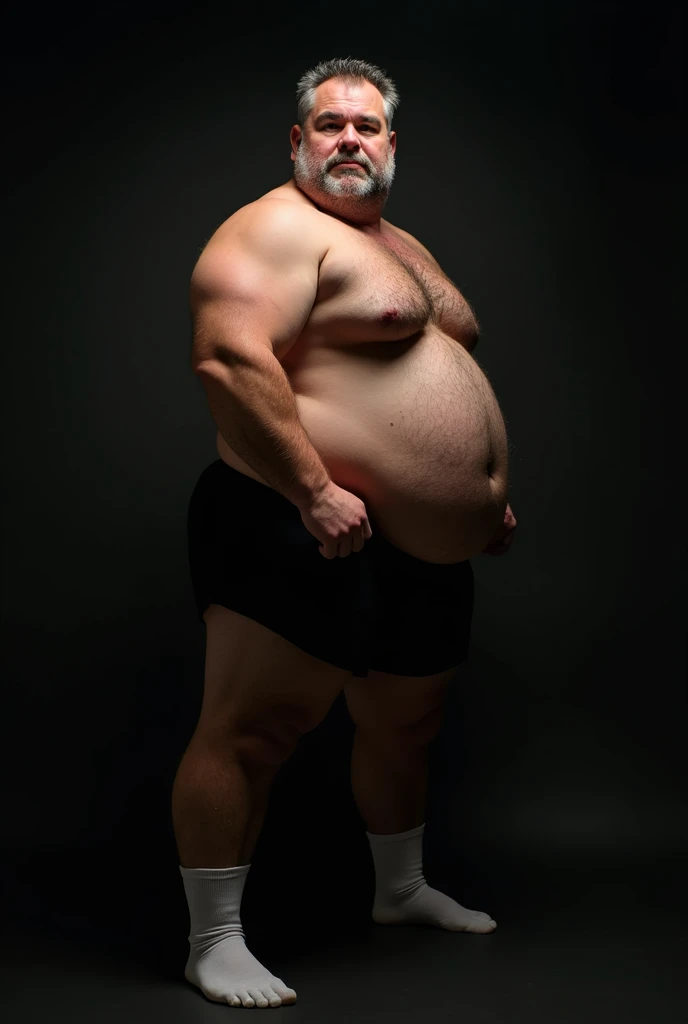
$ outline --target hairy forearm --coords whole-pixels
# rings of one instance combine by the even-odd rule
[[[270,351],[259,349],[248,358],[243,358],[229,366],[225,363],[210,361],[197,367],[195,371],[204,386],[212,416],[220,433],[230,447],[268,483],[296,506],[307,505],[331,480],[318,453],[309,440],[299,419],[295,397],[283,368]]]

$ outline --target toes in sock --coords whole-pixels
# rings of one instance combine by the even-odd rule
[[[234,1006],[275,1006],[296,1002],[296,992],[268,971],[247,949],[240,919],[241,900],[250,865],[216,869],[210,868],[187,869],[180,865],[190,916],[190,952],[185,971],[186,980],[200,988],[208,999]]]

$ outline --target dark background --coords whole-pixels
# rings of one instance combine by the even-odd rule
[[[638,927],[632,901],[647,898],[641,931],[668,942],[679,919],[679,870],[688,842],[685,807],[684,560],[682,322],[685,267],[679,261],[680,211],[685,190],[683,5],[659,2],[635,10],[620,4],[356,6],[350,1],[269,11],[256,5],[180,8],[128,3],[10,14],[4,63],[5,239],[3,382],[3,847],[6,917],[43,935],[90,936],[181,972],[188,922],[171,825],[170,787],[201,707],[205,630],[196,617],[186,559],[185,521],[188,498],[202,469],[216,457],[215,432],[202,387],[190,371],[189,277],[202,244],[231,212],[291,177],[288,132],[296,118],[295,87],[303,70],[335,55],[361,57],[385,68],[399,88],[397,175],[385,216],[421,239],[471,302],[483,327],[475,357],[488,374],[504,412],[512,448],[510,502],[520,525],[508,556],[475,558],[476,604],[471,658],[458,672],[433,752],[426,832],[425,876],[466,904],[504,921],[538,933],[614,919]],[[279,775],[247,885],[242,915],[249,940],[322,944],[324,932],[367,928],[373,885],[372,861],[347,778],[353,727],[341,698]],[[660,981],[653,1005],[667,1019]]]

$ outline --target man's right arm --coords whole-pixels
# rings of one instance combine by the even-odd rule
[[[236,213],[202,252],[191,279],[191,307],[194,329],[192,368],[204,386],[213,419],[226,443],[274,488],[296,506],[306,506],[331,482],[328,472],[300,423],[295,397],[280,361],[302,332],[315,301],[321,252],[303,224],[303,213],[286,202],[270,201],[256,203]]]

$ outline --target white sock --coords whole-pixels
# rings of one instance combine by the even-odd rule
[[[464,907],[447,895],[429,886],[423,874],[422,851],[425,822],[419,826],[402,833],[388,834],[367,834],[375,866],[376,886],[372,917],[377,924],[428,924],[456,931],[488,933],[496,929],[496,923],[487,913],[474,911]]]
[[[376,893],[375,898],[376,910],[384,904],[397,902],[396,897],[408,898],[426,884],[422,868],[422,848],[425,823],[403,833],[385,834],[373,834],[366,832],[370,845],[374,864],[376,881]]]
[[[209,1000],[235,1006],[275,1006],[296,1001],[296,993],[268,971],[247,949],[240,918],[240,906],[246,880],[251,864],[226,868],[180,868],[189,909],[190,921],[190,952],[185,971],[186,980],[200,988]]]

